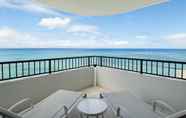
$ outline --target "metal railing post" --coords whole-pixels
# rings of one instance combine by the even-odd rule
[[[103,59],[102,61],[102,56],[100,56],[100,65],[102,68],[103,61],[102,63]]]
[[[49,59],[49,74],[53,73],[52,72],[51,63],[51,59]]]
[[[88,65],[90,68],[90,56],[88,56]]]
[[[143,59],[140,59],[140,74],[143,74]]]

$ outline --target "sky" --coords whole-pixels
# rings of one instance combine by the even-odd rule
[[[64,13],[63,11],[59,11],[36,4],[30,0],[0,0],[0,48],[186,48],[186,0],[170,0],[165,3],[148,7],[130,12],[111,16],[102,16],[98,17],[92,16],[79,16],[74,14]]]

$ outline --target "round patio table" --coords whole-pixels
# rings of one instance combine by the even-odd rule
[[[77,106],[77,110],[78,109],[80,113],[80,117],[83,118],[83,115],[87,116],[87,118],[90,116],[96,116],[94,117],[98,118],[101,114],[102,118],[104,118],[104,112],[107,110],[108,106],[102,99],[90,98],[85,98],[87,99],[83,99]]]

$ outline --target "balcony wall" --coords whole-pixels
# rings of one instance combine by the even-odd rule
[[[148,102],[154,99],[161,99],[167,102],[173,106],[178,110],[185,109],[186,107],[186,93],[185,95],[186,87],[186,81],[180,80],[170,80],[166,78],[162,77],[146,75],[133,72],[130,72],[122,70],[108,68],[102,67],[97,67],[97,84],[109,90],[116,91],[127,89],[141,97],[144,101]],[[37,77],[31,78],[26,78],[14,80],[4,81],[0,82],[0,105],[4,107],[8,107],[11,105],[24,98],[29,97],[36,103],[49,95],[59,89],[65,89],[78,91],[88,87],[93,86],[94,82],[94,72],[92,68],[85,68],[70,70],[54,74]]]
[[[5,81],[0,82],[0,105],[4,107],[8,107],[13,104],[22,99],[27,97],[31,98],[34,102],[35,103],[39,102],[41,100],[46,97],[50,94],[54,92],[59,89],[64,89],[73,90],[77,91],[88,87],[93,85],[93,80],[94,78],[93,73],[93,69],[91,68],[83,68],[79,69],[71,70],[54,74],[37,77],[31,78],[27,78],[19,79],[15,80]]]
[[[162,77],[146,75],[133,72],[126,71],[122,70],[107,68],[102,67],[98,67],[97,70],[97,84],[101,86],[110,90],[116,91],[126,89],[140,96],[141,96],[144,101],[148,102],[154,99],[160,99],[165,101],[170,104],[175,108],[178,110],[185,109],[186,109],[186,81],[180,80],[170,80],[166,78]]]

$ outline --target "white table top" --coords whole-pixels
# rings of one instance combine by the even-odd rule
[[[87,98],[83,100],[77,105],[77,109],[82,113],[88,115],[97,115],[102,113],[106,111],[108,106],[107,105],[102,99],[91,98]]]

